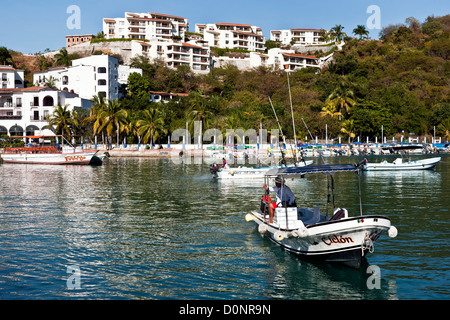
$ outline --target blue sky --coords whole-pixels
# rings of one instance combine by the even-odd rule
[[[366,25],[373,12],[367,13],[368,6],[378,5],[381,27],[393,24],[404,23],[405,19],[412,16],[422,22],[430,15],[439,16],[450,14],[450,0],[318,0],[314,1],[292,0],[187,0],[110,0],[106,1],[86,0],[51,0],[47,1],[23,0],[8,1],[2,0],[0,7],[0,20],[2,24],[0,31],[0,45],[24,53],[35,53],[47,49],[58,50],[65,46],[65,36],[73,34],[96,34],[102,30],[102,19],[123,17],[125,12],[154,12],[181,16],[188,19],[192,33],[196,23],[210,23],[221,22],[251,24],[262,28],[264,36],[269,40],[270,30],[297,28],[322,28],[329,29],[338,24],[344,26],[344,32],[351,35],[354,28],[359,24]],[[71,5],[77,5],[81,12],[81,29],[68,29],[67,20],[72,15],[67,13],[67,8]],[[371,29],[370,37],[377,40],[380,29]]]

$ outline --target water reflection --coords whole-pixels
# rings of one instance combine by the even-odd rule
[[[430,287],[434,298],[442,298],[448,290],[448,249],[441,241],[449,235],[448,200],[449,184],[442,169],[418,173],[365,174],[361,177],[365,211],[389,216],[400,232],[396,239],[381,239],[373,255],[369,255],[368,264],[381,267],[381,289],[367,289],[368,275],[363,267],[360,271],[297,258],[286,252],[258,233],[255,227],[244,219],[245,213],[259,208],[263,181],[219,181],[212,179],[207,165],[189,165],[162,159],[110,159],[101,167],[74,166],[0,165],[0,257],[0,297],[7,299],[51,299],[56,298],[125,299],[390,299],[410,297],[423,298]],[[298,198],[299,205],[311,206],[318,205],[325,211],[327,182],[322,176],[287,181]],[[357,183],[353,174],[336,177],[336,205],[349,208],[349,213],[359,214]],[[65,285],[67,265],[79,265],[82,273],[82,290],[68,291]]]

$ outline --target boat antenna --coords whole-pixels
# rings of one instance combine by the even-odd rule
[[[306,124],[306,123],[302,117],[302,120],[310,136],[311,140],[314,140],[312,135],[307,125]],[[323,155],[321,150],[318,151],[323,163],[326,164],[324,160]]]
[[[293,131],[295,147],[295,164],[297,161],[297,145],[296,134],[294,118],[293,109],[292,99],[290,86],[289,77],[289,72],[286,72],[287,76],[288,87],[289,91],[290,104],[291,108],[292,121],[293,127]],[[292,150],[292,147],[291,148]]]
[[[268,98],[272,108],[278,125],[283,138],[283,142],[287,141],[286,140],[280,124],[275,110],[271,100],[269,96]],[[283,165],[286,162],[284,158],[284,153],[281,147],[280,146],[280,150],[282,155],[282,162],[284,162]]]

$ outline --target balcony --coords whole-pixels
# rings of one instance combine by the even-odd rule
[[[3,120],[20,120],[22,119],[22,115],[1,115],[0,113],[0,119]]]

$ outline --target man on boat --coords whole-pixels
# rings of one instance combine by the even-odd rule
[[[223,160],[222,169],[230,169],[230,167],[227,162],[225,158],[221,159]]]
[[[275,186],[268,189],[270,191],[276,192],[276,203],[270,203],[270,220],[272,223],[274,212],[277,207],[296,207],[297,205],[295,201],[295,196],[291,190],[288,186],[284,184],[282,186],[282,181],[281,177],[275,177]],[[262,186],[265,190],[268,188],[267,185]]]

